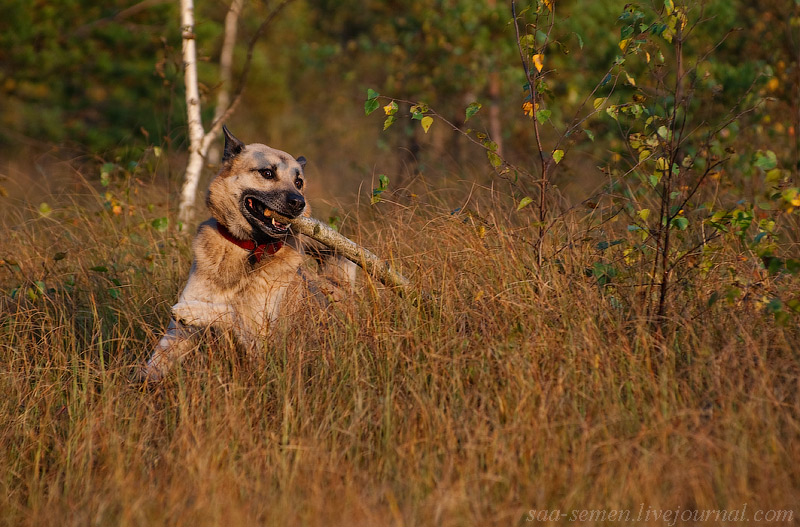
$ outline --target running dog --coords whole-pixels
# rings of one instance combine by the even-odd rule
[[[231,331],[241,346],[251,353],[263,351],[265,338],[281,313],[288,314],[309,299],[309,294],[315,287],[303,265],[305,249],[314,248],[320,258],[320,271],[327,270],[334,288],[343,283],[352,284],[355,277],[355,264],[321,250],[292,233],[290,226],[274,219],[273,212],[288,219],[311,214],[304,196],[305,184],[304,168],[306,161],[262,144],[244,144],[223,127],[225,146],[220,170],[209,186],[206,203],[212,217],[200,225],[193,243],[193,262],[189,277],[177,303],[172,308],[172,318],[165,333],[156,346],[142,373],[147,381],[161,380],[175,364],[196,348],[196,338],[209,328]]]

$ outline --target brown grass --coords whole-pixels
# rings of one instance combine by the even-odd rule
[[[365,208],[344,227],[379,254],[391,255],[412,280],[434,295],[432,304],[422,311],[386,291],[365,284],[351,302],[289,322],[272,340],[272,353],[257,362],[244,359],[223,339],[210,342],[161,386],[149,390],[130,382],[132,369],[146,357],[190,268],[188,241],[171,230],[158,233],[149,223],[166,209],[140,206],[117,216],[89,201],[49,198],[55,210],[46,217],[19,204],[2,219],[0,342],[0,525],[72,525],[526,525],[530,510],[638,509],[742,509],[791,509],[800,503],[800,363],[797,327],[777,324],[753,302],[719,302],[707,310],[706,294],[725,269],[683,285],[688,292],[675,301],[667,335],[659,340],[640,315],[641,292],[620,287],[609,294],[582,271],[596,257],[588,243],[563,251],[561,263],[538,270],[524,229],[488,229],[483,236],[475,217],[426,206]],[[665,525],[653,519],[636,524]]]

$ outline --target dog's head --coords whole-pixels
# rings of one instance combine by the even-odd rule
[[[221,170],[210,184],[207,199],[207,205],[215,219],[223,224],[235,237],[260,241],[272,238],[282,238],[289,234],[289,226],[273,219],[273,212],[290,219],[311,213],[304,198],[305,182],[303,168],[306,161],[302,156],[295,158],[285,152],[274,149],[262,144],[245,144],[232,135],[228,129],[223,126],[225,141]]]

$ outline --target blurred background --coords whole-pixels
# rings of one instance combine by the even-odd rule
[[[526,95],[509,3],[492,0],[296,0],[286,3],[256,44],[242,102],[227,124],[244,142],[261,142],[308,158],[312,192],[320,199],[349,200],[377,185],[378,174],[386,174],[393,190],[420,184],[442,189],[465,182],[489,185],[497,178],[483,151],[438,121],[426,135],[415,120],[401,119],[384,133],[382,110],[366,118],[363,103],[368,87],[390,97],[425,103],[458,126],[464,125],[464,107],[477,100],[484,106],[468,124],[471,128],[489,133],[511,162],[532,166],[536,155],[531,120],[521,109]],[[187,142],[178,1],[158,0],[61,0],[3,0],[0,38],[0,190],[6,203],[29,199],[41,192],[88,183],[100,185],[102,174],[148,165],[134,176],[168,190],[162,199],[176,200],[186,160]],[[713,50],[703,71],[714,98],[697,101],[710,114],[722,115],[744,97],[760,97],[758,109],[748,114],[736,132],[747,145],[775,150],[782,164],[797,174],[800,113],[800,9],[796,0],[724,1],[704,3],[702,18],[686,49],[689,63]],[[545,98],[555,124],[569,119],[603,78],[619,53],[620,27],[617,20],[627,4],[622,0],[557,1],[557,38],[549,48],[547,67],[552,69]],[[556,175],[555,183],[568,195],[580,198],[603,179],[603,170],[624,148],[624,138],[611,119],[598,117],[587,123],[596,140],[579,143]],[[219,58],[229,1],[197,0],[195,17],[204,123],[208,128],[219,88]],[[241,75],[249,39],[280,2],[246,1],[241,15],[233,69],[233,90]],[[201,190],[218,161],[210,157]],[[524,20],[528,5],[522,1],[517,7]],[[543,133],[551,138],[558,133],[544,126]]]

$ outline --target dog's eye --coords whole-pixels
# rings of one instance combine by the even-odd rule
[[[302,189],[304,184],[303,180],[299,178],[298,177],[295,181],[295,185],[298,190]]]
[[[261,168],[263,169],[258,169],[259,174],[264,178],[267,179],[273,179],[275,178],[275,174],[273,170],[269,168]]]

